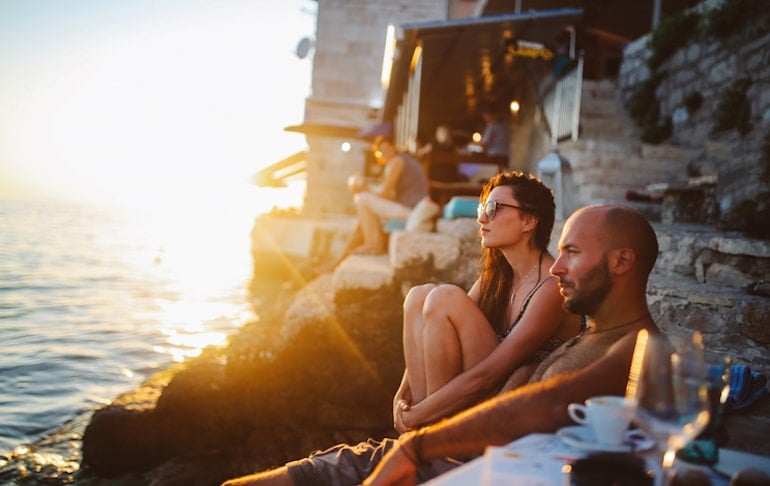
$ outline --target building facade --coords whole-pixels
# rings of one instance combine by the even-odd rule
[[[312,91],[306,101],[304,124],[308,126],[305,132],[308,145],[307,164],[307,187],[303,212],[307,214],[331,214],[349,212],[352,201],[351,195],[347,188],[347,178],[355,172],[364,172],[370,146],[370,141],[347,135],[330,135],[334,130],[321,131],[313,130],[313,126],[325,126],[359,130],[378,122],[383,104],[385,93],[381,78],[388,25],[418,20],[447,19],[454,4],[472,4],[476,2],[451,2],[447,0],[396,0],[385,2],[373,0],[318,0],[316,41],[313,59]]]

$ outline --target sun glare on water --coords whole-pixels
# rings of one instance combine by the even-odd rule
[[[206,346],[225,344],[228,332],[255,318],[248,300],[248,286],[253,274],[253,262],[251,256],[251,231],[256,217],[275,208],[300,207],[303,192],[301,183],[278,189],[259,188],[254,186],[234,184],[215,191],[202,191],[197,197],[143,200],[141,204],[127,204],[128,211],[135,215],[135,225],[126,238],[134,238],[154,249],[154,254],[142,256],[154,260],[153,271],[168,284],[169,295],[159,297],[156,302],[158,310],[148,317],[161,322],[159,331],[165,338],[166,344],[154,347],[157,353],[169,355],[175,362],[199,355]],[[232,299],[235,294],[241,294],[241,299]]]
[[[114,236],[131,248],[147,248],[125,258],[137,258],[134,268],[168,284],[168,295],[158,296],[150,320],[159,322],[169,344],[157,350],[178,359],[198,353],[208,344],[222,344],[227,323],[249,319],[246,297],[233,303],[233,287],[245,293],[253,271],[249,238],[255,217],[274,208],[300,207],[304,190],[302,182],[278,189],[259,188],[249,182],[253,173],[306,147],[304,136],[283,129],[301,121],[310,83],[311,63],[293,55],[298,40],[313,33],[315,3],[310,0],[288,0],[279,2],[227,1],[102,2],[42,0],[38,2],[0,2],[0,29],[6,42],[0,44],[3,73],[0,84],[0,198],[73,201],[129,210],[137,217],[124,234]]]

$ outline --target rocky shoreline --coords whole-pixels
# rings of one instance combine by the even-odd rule
[[[228,478],[275,466],[332,444],[393,435],[390,404],[402,371],[400,337],[402,296],[398,288],[385,288],[346,295],[333,294],[330,273],[304,283],[310,277],[298,275],[287,281],[262,282],[255,294],[260,299],[259,318],[231,336],[228,347],[207,349],[201,356],[150,378],[140,387],[94,412],[82,435],[82,467],[75,477],[76,484],[112,484],[217,485]]]
[[[0,485],[64,484],[126,486],[155,484],[204,486],[220,484],[225,479],[281,464],[315,450],[342,441],[357,441],[392,434],[390,402],[401,375],[400,324],[400,296],[394,288],[374,296],[348,295],[343,315],[335,316],[330,273],[313,279],[308,270],[278,279],[254,279],[251,290],[258,318],[230,336],[228,347],[208,347],[202,355],[152,375],[137,388],[119,396],[108,405],[77,416],[43,440],[0,461]],[[294,268],[311,268],[301,261]]]

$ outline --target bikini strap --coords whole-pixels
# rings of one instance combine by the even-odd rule
[[[534,287],[530,291],[525,298],[520,311],[516,318],[510,325],[504,333],[498,333],[498,337],[501,341],[505,339],[510,333],[516,324],[519,322],[527,308],[528,305],[534,295],[547,281],[555,278],[554,276],[550,276],[540,282]]]

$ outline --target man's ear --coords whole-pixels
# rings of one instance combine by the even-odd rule
[[[631,270],[636,260],[636,255],[634,250],[630,248],[620,248],[611,251],[609,257],[609,262],[610,270],[613,274],[621,275]]]

